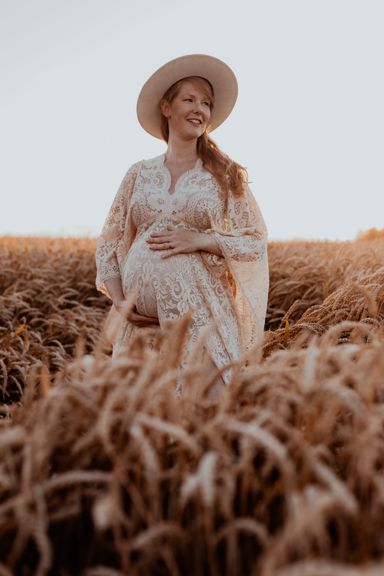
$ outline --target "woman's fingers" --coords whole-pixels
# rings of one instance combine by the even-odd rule
[[[129,321],[134,324],[139,325],[151,325],[155,324],[158,325],[159,323],[158,318],[155,317],[145,316],[133,311],[132,311],[128,318]]]
[[[163,259],[171,257],[181,253],[182,255],[183,251],[175,248],[176,249],[174,249],[166,254],[161,255],[162,260]]]
[[[128,320],[133,324],[137,326],[143,327],[144,326],[150,326],[159,325],[159,324],[158,320],[150,321],[147,320],[133,319]]]
[[[171,238],[169,234],[162,234],[153,238],[149,237],[146,242],[150,245],[150,249],[155,250],[166,250],[170,249],[174,247],[173,239]]]
[[[171,251],[167,255],[163,255],[162,258],[170,257],[176,254],[195,252],[200,249],[199,238],[200,234],[195,231],[175,229],[169,228],[168,232],[153,232],[146,240],[151,250]]]
[[[155,244],[165,242],[169,242],[171,239],[171,235],[167,234],[160,234],[162,235],[152,237],[150,236],[147,240],[148,243]]]
[[[123,315],[125,319],[138,326],[142,326],[159,325],[158,317],[146,316],[138,313],[135,305],[133,306],[126,301],[122,301],[115,304],[117,311]]]
[[[165,243],[156,245],[152,245],[151,244],[150,249],[155,250],[167,250],[174,247],[173,246],[170,242]]]
[[[118,311],[123,315],[126,319],[134,324],[141,325],[150,325],[159,323],[157,317],[146,316],[138,313],[135,305],[130,310],[127,302],[121,302],[116,306]]]
[[[130,322],[136,326],[141,327],[143,327],[156,326],[160,324],[157,322],[152,322],[142,321],[136,320],[138,321],[132,321]]]
[[[168,237],[174,232],[170,230],[169,231],[165,230],[161,230],[163,231],[155,232],[151,232],[147,239],[164,237]]]
[[[169,232],[152,232],[147,241],[147,242],[152,250],[167,250],[175,248],[175,244],[179,245],[183,240],[183,231],[177,231],[169,230]]]

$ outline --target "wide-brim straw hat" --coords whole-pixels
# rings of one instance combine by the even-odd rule
[[[160,100],[169,87],[179,80],[191,76],[199,76],[208,80],[213,87],[214,95],[214,106],[211,113],[210,124],[207,130],[209,132],[218,127],[230,114],[235,104],[238,93],[238,86],[236,76],[230,67],[219,59],[205,54],[192,54],[179,57],[168,62],[155,71],[143,85],[137,100],[137,115],[140,125],[150,134],[158,138],[163,139],[161,131],[161,121]]]

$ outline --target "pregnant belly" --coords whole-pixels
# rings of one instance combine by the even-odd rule
[[[184,289],[182,285],[183,273],[183,268],[190,265],[191,261],[199,257],[195,254],[178,254],[165,259],[161,256],[169,253],[168,250],[155,251],[150,249],[146,242],[151,230],[147,230],[143,235],[137,238],[131,247],[124,265],[123,279],[123,290],[126,298],[129,294],[135,293],[137,311],[141,314],[148,316],[159,317],[159,306],[160,300],[175,308],[175,316],[179,316],[183,312],[179,305],[183,299],[180,292]]]

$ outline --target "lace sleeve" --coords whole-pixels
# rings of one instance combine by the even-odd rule
[[[211,229],[206,231],[213,235],[221,250],[230,275],[235,285],[234,291],[236,308],[240,329],[242,350],[247,350],[260,341],[263,335],[268,295],[269,277],[267,247],[267,229],[263,217],[256,201],[248,185],[246,185],[243,195],[238,198],[229,193],[226,217],[221,221],[219,212],[213,215]]]
[[[247,185],[243,195],[239,198],[230,195],[228,202],[227,216],[225,220],[225,230],[215,228],[208,231],[213,234],[222,251],[223,255],[232,260],[239,261],[254,261],[264,256],[267,240],[267,231],[265,223],[255,199],[248,185]]]
[[[125,232],[125,227],[127,224],[127,213],[130,199],[139,169],[141,163],[137,162],[130,167],[126,173],[118,189],[103,226],[100,236],[98,237],[95,256],[97,273],[95,282],[97,290],[103,293],[109,298],[111,298],[105,285],[105,281],[111,278],[120,277],[120,269],[117,254],[118,246]]]

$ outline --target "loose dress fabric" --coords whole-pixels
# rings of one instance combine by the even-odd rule
[[[259,341],[263,334],[268,288],[267,232],[263,218],[248,185],[240,198],[230,193],[226,202],[214,176],[203,167],[203,162],[199,158],[194,167],[180,176],[175,185],[174,191],[170,193],[171,175],[164,163],[165,153],[154,158],[134,163],[126,173],[111,206],[96,246],[96,288],[111,299],[104,281],[119,276],[125,297],[134,293],[136,306],[140,314],[158,317],[160,331],[168,321],[174,321],[191,311],[191,323],[186,341],[182,364],[186,365],[194,347],[204,335],[204,344],[214,364],[220,368],[238,359],[243,352]],[[165,230],[168,225],[212,234],[224,255],[219,256],[203,251],[161,257],[173,251],[152,250],[146,241],[152,232]],[[125,319],[113,344],[113,357],[139,333],[145,331]],[[231,377],[231,369],[222,374],[227,384]]]

